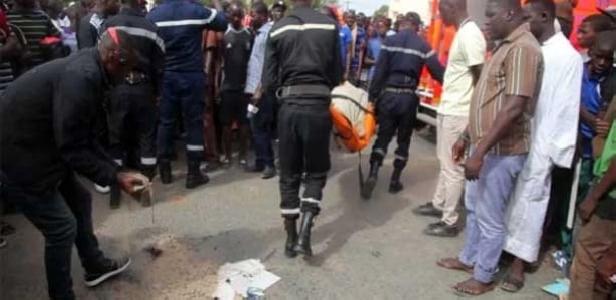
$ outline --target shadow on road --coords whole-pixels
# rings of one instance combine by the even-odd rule
[[[376,194],[372,200],[366,201],[360,199],[357,172],[354,168],[341,174],[339,178],[339,183],[342,203],[332,210],[341,210],[342,214],[334,220],[328,223],[322,225],[317,223],[313,240],[315,244],[325,242],[327,247],[321,252],[316,253],[315,257],[308,261],[309,265],[314,266],[321,266],[334,254],[340,251],[353,235],[364,230],[380,227],[384,225],[397,213],[409,205],[409,201],[402,198]]]

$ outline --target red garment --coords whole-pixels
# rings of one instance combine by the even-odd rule
[[[8,37],[11,31],[7,21],[6,15],[4,11],[0,10],[0,38],[4,39],[2,38]]]

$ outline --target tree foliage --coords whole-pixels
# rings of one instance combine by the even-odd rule
[[[375,11],[374,15],[377,16],[387,16],[389,13],[389,6],[387,5],[382,5],[380,8]]]

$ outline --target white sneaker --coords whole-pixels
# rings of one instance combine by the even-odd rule
[[[110,191],[110,187],[108,186],[100,186],[96,184],[94,184],[95,189],[98,193],[103,194],[108,194]]]

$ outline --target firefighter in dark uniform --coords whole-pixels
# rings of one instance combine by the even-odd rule
[[[204,60],[202,49],[202,35],[204,28],[222,32],[229,27],[217,0],[213,1],[218,10],[206,8],[197,1],[181,0],[163,0],[160,4],[148,13],[147,19],[155,23],[159,29],[159,35],[164,39],[166,52],[164,73],[162,85],[162,95],[159,108],[160,120],[158,131],[158,144],[160,177],[163,184],[170,184],[172,180],[171,158],[174,152],[173,140],[180,113],[183,121],[186,134],[186,152],[188,168],[188,173],[186,179],[186,188],[191,189],[209,182],[209,178],[201,173],[200,166],[204,152],[203,123],[205,88]]]
[[[329,145],[332,124],[329,108],[331,100],[331,90],[341,83],[343,74],[341,58],[339,54],[339,42],[337,25],[334,20],[312,9],[312,0],[294,0],[294,8],[289,14],[274,25],[270,32],[266,51],[263,84],[264,92],[275,88],[281,105],[278,117],[279,143],[281,211],[287,236],[285,254],[289,257],[295,257],[299,253],[308,256],[312,255],[310,239],[314,216],[319,215],[322,192],[330,166]],[[305,172],[304,191],[300,201],[299,195],[302,176]],[[303,213],[298,237],[296,225],[299,214]]]
[[[386,39],[382,46],[380,55],[377,61],[374,78],[369,90],[371,100],[376,101],[377,115],[379,126],[377,135],[370,161],[370,174],[363,186],[361,192],[362,198],[369,199],[376,184],[378,172],[386,155],[388,146],[393,137],[397,134],[397,142],[398,146],[395,152],[394,168],[389,189],[390,193],[396,193],[403,189],[400,179],[401,173],[407,163],[412,132],[415,125],[419,99],[415,94],[421,73],[422,68],[426,65],[433,78],[442,84],[444,69],[427,43],[413,31],[413,20],[403,16],[399,21],[399,33]]]
[[[123,0],[123,6],[119,14],[108,19],[105,23],[104,27],[116,27],[131,35],[133,46],[137,54],[137,64],[124,80],[111,91],[108,122],[109,126],[109,133],[110,153],[118,165],[124,165],[126,161],[126,155],[135,145],[129,141],[135,138],[138,140],[138,148],[140,152],[140,170],[151,180],[156,174],[157,155],[156,146],[156,129],[158,114],[158,110],[156,106],[156,98],[159,94],[164,64],[164,41],[157,35],[157,26],[145,18],[145,0]],[[120,189],[111,187],[110,204],[111,208],[117,208],[120,203]],[[141,203],[146,206],[151,203]]]
[[[72,248],[76,245],[81,263],[85,270],[85,285],[92,287],[125,270],[130,263],[130,259],[112,260],[105,257],[101,251],[93,231],[91,195],[78,178],[79,174],[101,185],[119,185],[127,192],[133,194],[136,186],[147,184],[148,179],[139,174],[122,171],[105,152],[98,142],[96,134],[103,112],[104,93],[117,78],[122,78],[135,62],[134,51],[127,42],[128,36],[111,28],[102,35],[98,47],[83,50],[74,55],[38,66],[15,80],[5,91],[0,102],[0,167],[1,195],[15,204],[24,215],[45,237],[45,264],[49,297],[53,299],[76,299],[72,288],[71,269]]]

